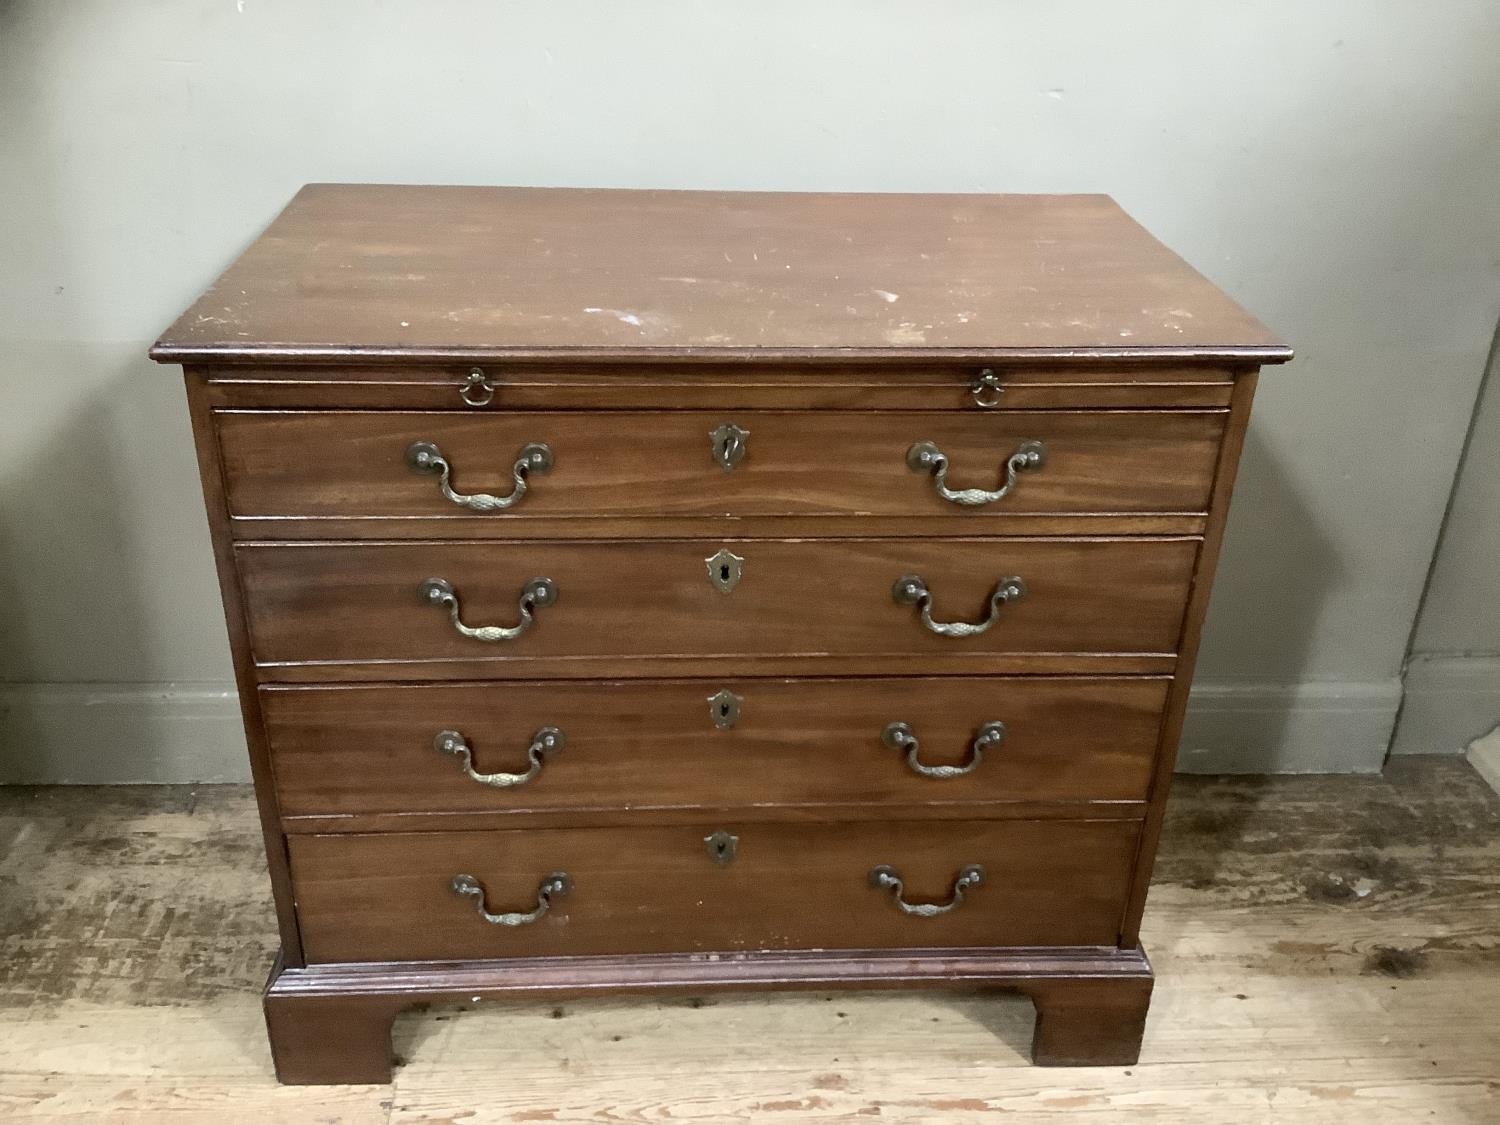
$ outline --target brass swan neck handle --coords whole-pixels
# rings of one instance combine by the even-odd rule
[[[513,640],[527,631],[533,623],[535,610],[555,603],[558,596],[557,586],[550,578],[539,577],[529,580],[523,588],[518,600],[519,620],[515,626],[468,626],[461,620],[458,594],[450,582],[442,578],[430,578],[419,585],[418,592],[423,602],[445,608],[454,629],[462,636],[489,643]]]
[[[959,506],[974,507],[998,502],[1014,491],[1023,472],[1038,469],[1045,465],[1047,456],[1046,446],[1041,441],[1029,440],[1022,443],[1005,461],[1005,478],[996,490],[986,490],[977,488],[953,489],[948,486],[949,459],[933,441],[921,441],[914,444],[907,451],[906,460],[908,467],[914,472],[931,474],[936,493],[943,499]]]
[[[528,768],[523,772],[505,772],[479,773],[474,769],[471,748],[464,735],[455,730],[443,730],[434,737],[434,747],[437,752],[459,757],[464,774],[477,783],[498,788],[510,788],[528,783],[540,773],[546,757],[560,751],[565,745],[565,736],[558,727],[546,726],[536,731],[527,750]]]
[[[898,605],[916,605],[922,625],[935,634],[951,637],[968,637],[984,633],[997,622],[1002,606],[1024,599],[1028,588],[1020,577],[1012,576],[1000,579],[987,601],[988,611],[986,618],[976,623],[960,622],[945,623],[935,621],[932,616],[932,595],[924,579],[916,575],[907,575],[898,579],[892,589],[893,599]]]
[[[984,750],[1000,745],[1007,733],[1004,722],[990,721],[982,724],[971,743],[968,760],[961,766],[924,764],[919,759],[920,744],[910,725],[903,722],[892,722],[885,727],[881,734],[881,741],[887,748],[905,752],[906,765],[920,775],[937,779],[947,779],[971,774],[981,765]]]
[[[477,913],[488,924],[512,927],[535,923],[548,913],[554,898],[568,894],[572,888],[571,877],[565,872],[553,872],[541,880],[537,892],[537,904],[534,909],[524,912],[491,913],[486,906],[486,894],[484,886],[475,876],[468,874],[455,874],[450,883],[450,889],[457,895],[474,898]]]
[[[452,466],[436,444],[430,441],[416,441],[406,449],[406,461],[413,472],[437,475],[440,493],[450,502],[473,511],[484,512],[508,509],[516,504],[527,494],[530,477],[544,473],[553,468],[554,460],[551,448],[546,443],[528,443],[521,448],[512,467],[513,488],[510,493],[503,496],[484,493],[467,494],[458,492],[452,487]]]
[[[944,903],[909,903],[904,898],[904,883],[898,871],[889,865],[881,865],[872,869],[869,874],[870,885],[875,888],[891,891],[892,900],[903,913],[915,917],[934,917],[949,913],[964,903],[966,892],[982,883],[986,877],[983,867],[977,864],[970,864],[961,869],[954,880],[948,901]]]

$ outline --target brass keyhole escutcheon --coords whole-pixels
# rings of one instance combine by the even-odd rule
[[[729,863],[735,858],[740,837],[722,830],[718,830],[704,838],[705,849],[710,858],[719,865],[725,865]]]
[[[728,594],[736,587],[741,579],[744,559],[725,548],[723,548],[705,560],[711,584],[722,593]]]
[[[746,457],[749,432],[731,422],[725,422],[710,433],[711,454],[716,464],[726,471],[734,470]]]
[[[708,698],[710,718],[717,728],[726,729],[733,727],[739,718],[742,700],[739,696],[726,689],[722,689]]]

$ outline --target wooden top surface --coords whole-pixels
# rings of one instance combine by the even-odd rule
[[[458,360],[559,357],[602,358],[1151,358],[1283,362],[1292,354],[1272,333],[1133,221],[1108,196],[820,194],[311,184],[304,187],[268,229],[151,349],[154,359],[170,362],[265,359]]]

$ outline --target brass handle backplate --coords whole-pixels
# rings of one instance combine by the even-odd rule
[[[532,475],[544,473],[553,467],[554,459],[550,447],[544,443],[528,443],[521,448],[512,467],[513,489],[508,495],[502,496],[484,493],[466,494],[455,491],[451,485],[452,466],[435,443],[423,440],[412,443],[406,450],[406,461],[414,472],[437,475],[440,493],[452,503],[474,511],[485,512],[508,509],[520,501],[527,493],[529,480]]]
[[[998,721],[984,722],[971,743],[969,757],[963,766],[927,765],[918,760],[920,745],[910,725],[903,722],[891,722],[882,731],[881,740],[887,748],[905,752],[906,763],[911,770],[925,777],[944,779],[967,775],[979,767],[985,750],[999,745],[1006,736],[1005,724]]]
[[[471,749],[463,734],[454,730],[443,730],[434,737],[434,747],[437,752],[456,756],[460,759],[464,774],[474,781],[491,787],[506,788],[522,785],[534,779],[541,771],[545,757],[561,750],[565,744],[565,736],[558,727],[547,726],[536,731],[527,750],[529,768],[519,773],[496,772],[492,773],[478,773],[473,766]]]
[[[553,872],[544,878],[538,886],[536,908],[526,912],[490,913],[485,904],[486,893],[482,883],[475,876],[468,874],[458,874],[451,879],[450,888],[455,894],[474,898],[477,912],[486,923],[511,927],[534,923],[548,913],[553,898],[567,895],[572,889],[571,877],[565,872]]]
[[[959,506],[972,507],[985,505],[1002,500],[1014,490],[1022,471],[1038,469],[1046,463],[1047,451],[1044,442],[1029,440],[1021,443],[1005,462],[1005,479],[997,489],[950,489],[947,484],[949,460],[936,444],[930,441],[921,441],[914,444],[907,450],[906,461],[912,472],[929,473],[933,479],[935,491],[941,498]]]
[[[988,613],[985,619],[977,623],[959,622],[946,623],[934,621],[931,614],[932,595],[924,579],[914,574],[898,578],[892,589],[893,600],[899,605],[915,605],[918,609],[921,622],[930,631],[941,636],[967,637],[985,633],[998,619],[1003,605],[1020,600],[1026,596],[1027,588],[1022,579],[1016,576],[1000,579],[988,600]]]
[[[538,577],[527,581],[518,600],[520,621],[514,626],[469,626],[461,622],[459,598],[451,583],[442,578],[430,578],[419,585],[419,596],[424,602],[446,608],[453,628],[461,635],[484,642],[496,642],[516,639],[530,627],[534,618],[534,610],[555,603],[558,596],[557,586],[550,578]]]
[[[962,904],[967,891],[980,885],[986,879],[982,865],[970,864],[960,870],[953,884],[949,900],[945,903],[908,903],[903,897],[904,885],[897,869],[887,865],[879,865],[869,872],[869,884],[876,889],[889,889],[892,893],[892,899],[903,913],[917,917],[933,917],[948,913]]]

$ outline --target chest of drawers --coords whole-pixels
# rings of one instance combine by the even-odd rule
[[[422,1001],[640,990],[934,986],[1022,991],[1036,1005],[1038,1064],[1130,1063],[1137,1057],[1153,975],[1136,939],[1198,638],[1257,369],[1290,351],[1101,196],[857,196],[312,185],[152,349],[156,360],[183,364],[283,943],[264,1000],[277,1071],[284,1082],[386,1081],[393,1015]]]

